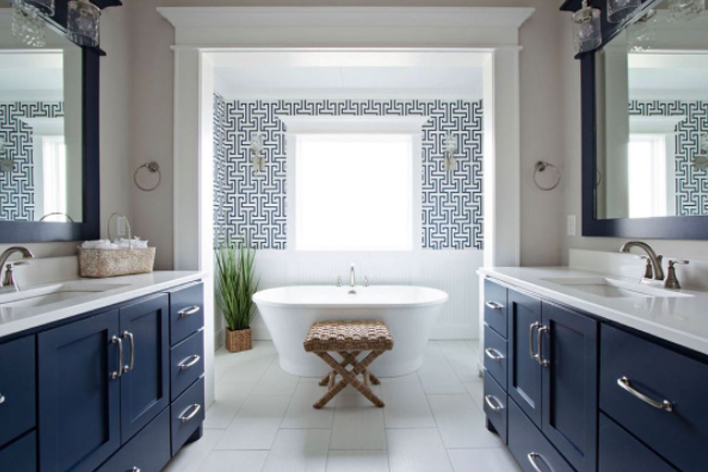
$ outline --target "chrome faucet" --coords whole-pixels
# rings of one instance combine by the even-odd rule
[[[632,248],[636,247],[643,250],[646,254],[648,258],[648,264],[650,264],[652,269],[652,275],[654,280],[664,280],[665,277],[662,265],[662,256],[656,254],[654,250],[646,243],[639,241],[630,241],[621,246],[620,252],[625,253],[629,253]],[[645,271],[645,276],[649,276],[649,271]]]
[[[34,254],[26,248],[21,246],[16,246],[6,249],[0,256],[0,277],[2,274],[2,268],[5,267],[5,275],[0,282],[0,292],[18,292],[20,289],[15,279],[13,270],[14,266],[27,264],[27,262],[21,262],[7,263],[7,260],[14,254],[20,252],[25,259],[34,258]]]
[[[354,266],[353,262],[350,267],[350,286],[352,289],[356,287],[355,264]]]

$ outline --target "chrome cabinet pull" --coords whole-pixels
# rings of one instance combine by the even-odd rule
[[[618,386],[640,400],[649,405],[657,409],[664,410],[668,412],[673,412],[673,404],[667,400],[659,401],[655,400],[640,392],[631,386],[630,381],[625,375],[617,380]]]
[[[141,472],[141,469],[138,467],[134,467],[128,472]]]
[[[537,459],[541,459],[548,467],[549,472],[553,472],[553,468],[546,462],[540,454],[533,452],[532,452],[527,455],[528,460],[535,472],[543,472],[543,470],[538,466]]]
[[[182,423],[185,423],[193,419],[198,413],[201,409],[201,405],[199,404],[193,404],[183,411],[182,415],[179,418]],[[188,414],[185,413],[190,409],[192,409],[192,411]]]
[[[124,331],[121,338],[128,338],[130,342],[130,362],[128,366],[123,367],[123,373],[127,373],[133,370],[135,361],[135,342],[133,333],[128,331]]]
[[[183,361],[180,365],[179,363],[179,368],[182,370],[186,370],[192,367],[198,363],[201,359],[200,355],[196,355],[191,356],[189,361]]]
[[[493,348],[486,348],[485,351],[485,355],[494,361],[500,362],[503,360],[504,356]]]
[[[122,339],[119,337],[114,335],[111,339],[111,343],[118,344],[118,370],[111,372],[111,379],[116,379],[121,377],[123,373],[123,348]]]
[[[484,397],[485,402],[493,412],[498,412],[504,409],[504,407],[498,399],[492,395],[488,395]]]
[[[185,317],[193,315],[197,313],[201,310],[200,306],[195,305],[184,309],[179,311],[178,312],[178,316],[181,317]]]
[[[539,362],[538,361],[538,356],[534,351],[533,347],[534,343],[534,331],[540,327],[540,323],[539,322],[535,322],[530,325],[529,332],[529,354],[532,360]]]
[[[2,404],[6,401],[6,397],[4,395],[0,394],[0,404]]]
[[[488,308],[493,309],[491,310],[499,311],[503,309],[503,305],[500,304],[492,301],[486,301],[485,304]]]
[[[538,353],[536,359],[539,364],[543,367],[549,367],[549,361],[543,358],[542,349],[542,339],[543,333],[550,333],[550,328],[547,326],[540,326],[537,331],[537,349]]]

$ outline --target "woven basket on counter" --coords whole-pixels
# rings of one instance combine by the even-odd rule
[[[108,236],[111,240],[110,223],[114,217],[123,217],[126,223],[130,244],[129,249],[89,249],[79,247],[79,258],[80,276],[87,278],[106,278],[119,276],[149,273],[153,272],[156,248],[132,248],[132,231],[128,219],[123,215],[114,212],[108,220]]]

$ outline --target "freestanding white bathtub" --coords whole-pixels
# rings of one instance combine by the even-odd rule
[[[402,376],[418,369],[422,365],[424,353],[432,327],[448,297],[447,293],[436,289],[410,286],[390,286],[356,287],[355,294],[350,294],[350,287],[310,286],[293,286],[266,290],[256,293],[253,298],[269,330],[278,353],[280,366],[285,372],[304,377],[324,376],[328,370],[326,364],[315,355],[304,351],[303,342],[310,327],[315,321],[368,319],[384,321],[391,330],[394,341],[394,350],[385,353],[374,362],[370,369],[376,376],[387,377]]]

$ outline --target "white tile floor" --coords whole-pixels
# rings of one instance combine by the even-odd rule
[[[382,379],[382,385],[374,388],[386,403],[385,409],[376,408],[350,386],[323,409],[317,411],[311,406],[324,392],[315,379],[294,377],[280,370],[275,350],[271,342],[256,342],[252,351],[233,355],[221,349],[216,355],[217,399],[207,413],[204,436],[201,440],[184,448],[165,470],[169,472],[509,472],[521,471],[497,436],[486,431],[482,409],[482,384],[476,369],[477,343],[470,341],[438,341],[429,343],[424,364],[417,373],[394,379]]]

